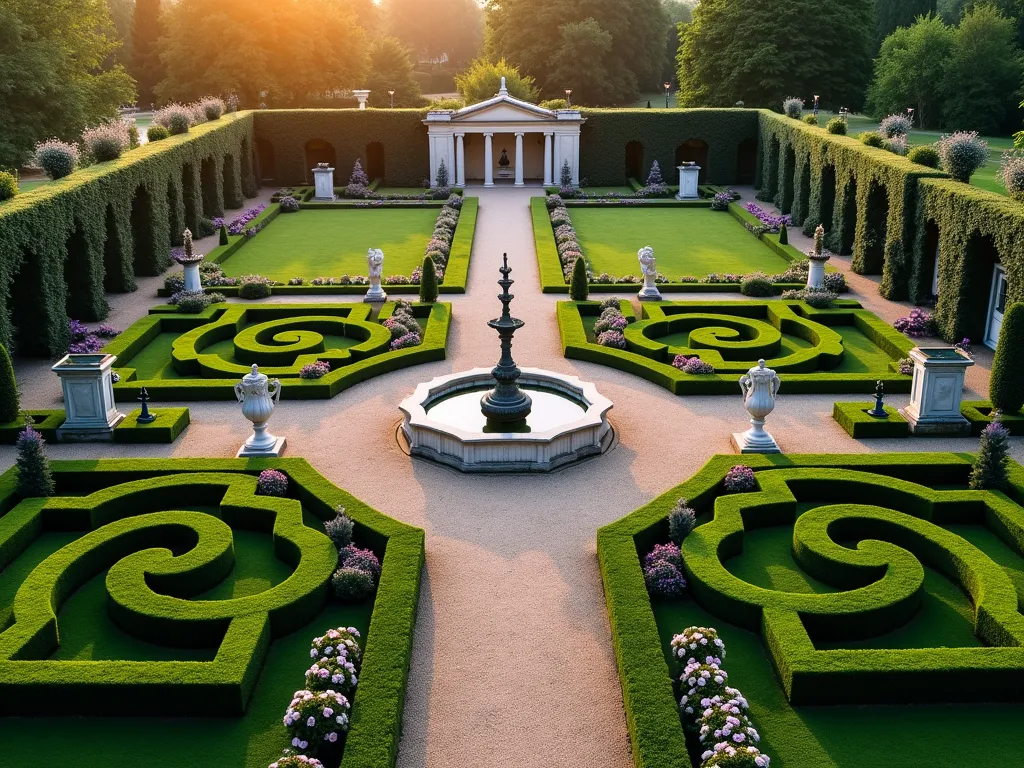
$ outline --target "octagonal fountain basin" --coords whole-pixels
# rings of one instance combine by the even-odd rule
[[[402,432],[413,455],[448,465],[465,472],[546,472],[586,457],[602,453],[611,444],[612,430],[606,418],[613,402],[598,393],[596,387],[575,377],[533,368],[523,368],[517,384],[532,398],[532,410],[524,421],[511,424],[490,424],[481,412],[480,399],[495,383],[491,368],[479,368],[439,377],[419,385],[413,395],[402,402],[400,408],[404,415]]]

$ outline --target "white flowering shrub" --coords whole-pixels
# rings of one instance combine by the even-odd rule
[[[335,743],[348,730],[349,722],[350,703],[344,695],[332,690],[315,693],[308,690],[300,690],[295,693],[282,721],[292,737],[291,744],[294,749],[304,753],[309,752],[314,753],[325,743]]]
[[[715,744],[712,748],[702,753],[702,768],[768,768],[770,764],[770,758],[755,747],[747,745],[737,745],[725,741]]]
[[[1024,155],[1011,152],[1003,153],[999,176],[1001,181],[1011,197],[1019,201],[1024,201]]]
[[[801,119],[804,102],[801,98],[789,97],[783,101],[783,112],[789,117],[795,119]]]
[[[338,656],[320,658],[306,672],[306,688],[313,691],[334,690],[347,696],[351,696],[358,681],[356,665],[346,657]]]
[[[706,661],[700,662],[693,660],[686,665],[679,679],[681,692],[680,707],[687,721],[694,724],[703,711],[709,706],[709,702],[716,697],[722,697],[729,690],[735,690],[727,686],[728,674],[714,661]]]
[[[673,637],[671,644],[672,655],[683,664],[690,659],[704,660],[708,657],[716,658],[720,661],[714,662],[720,665],[726,654],[725,645],[719,638],[715,629],[704,627],[691,626]]]
[[[910,146],[907,137],[904,135],[898,135],[887,140],[887,148],[893,153],[902,156],[907,156],[910,150]]]
[[[125,121],[119,119],[109,121],[93,128],[86,129],[82,135],[82,143],[86,150],[95,162],[105,162],[117,159],[130,146],[129,125]]]
[[[212,121],[219,119],[223,115],[226,110],[225,102],[219,97],[205,97],[199,102],[203,110],[204,114],[205,120]]]
[[[173,103],[155,111],[153,119],[154,123],[163,127],[172,135],[187,133],[194,121],[193,111],[184,105]]]
[[[906,137],[910,132],[912,128],[912,122],[908,115],[904,114],[892,114],[882,119],[879,128],[879,132],[884,138],[889,139],[899,136]]]
[[[974,172],[986,164],[988,157],[988,143],[982,139],[976,131],[968,132],[962,131],[948,135],[944,135],[936,145],[940,158],[942,168],[955,179],[967,183]]]
[[[360,637],[359,631],[354,627],[331,629],[322,636],[313,639],[310,657],[316,659],[338,657],[350,660],[358,668],[361,661],[361,651],[358,641]]]
[[[756,745],[760,740],[759,734],[753,727],[743,705],[737,700],[731,699],[724,701],[717,697],[703,712],[700,719],[698,738],[702,745],[709,747],[720,742],[725,741],[735,746],[746,745]]]
[[[57,139],[51,139],[35,145],[34,161],[51,179],[56,180],[70,175],[75,169],[79,160],[79,150],[77,145],[61,141]]]
[[[267,768],[323,768],[322,763],[315,758],[300,754],[292,754],[291,750],[286,750],[284,754]]]

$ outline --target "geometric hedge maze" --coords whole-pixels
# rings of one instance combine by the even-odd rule
[[[351,385],[394,369],[444,358],[451,304],[413,305],[412,310],[423,330],[421,345],[391,351],[391,332],[380,323],[392,314],[395,303],[384,304],[376,320],[370,320],[372,308],[367,304],[337,304],[215,305],[198,314],[179,314],[160,306],[104,347],[104,352],[116,354],[120,383],[114,386],[118,399],[129,399],[144,386],[152,397],[162,399],[234,399],[233,385],[257,363],[268,377],[281,379],[289,398],[329,398]],[[330,372],[318,379],[301,379],[299,374],[304,365],[324,360],[330,364]]]
[[[302,459],[273,461],[291,480],[289,498],[256,495],[257,473],[271,464],[265,461],[211,460],[158,460],[54,462],[57,497],[21,499],[14,493],[14,469],[0,477],[0,571],[17,562],[42,535],[53,532],[78,534],[37,563],[33,559],[9,604],[0,603],[0,715],[67,714],[84,715],[243,716],[273,640],[310,623],[328,604],[330,578],[337,565],[337,551],[328,536],[304,520],[330,519],[340,503],[356,523],[356,539],[376,550],[385,563],[375,604],[387,613],[378,631],[376,613],[368,634],[358,700],[370,720],[361,720],[368,739],[385,744],[396,738],[400,715],[422,553],[422,532],[380,515],[326,481]],[[128,637],[167,648],[210,649],[207,661],[57,660],[51,658],[61,643],[61,606],[82,586],[105,571],[107,619]],[[235,537],[242,529],[272,536],[274,557],[287,565],[288,576],[257,593],[222,599],[195,598],[223,581],[235,566]],[[308,658],[295,658],[298,689]]]
[[[630,304],[622,302],[622,311],[631,321],[624,331],[627,348],[623,350],[599,345],[588,339],[583,318],[595,317],[601,312],[598,303],[560,303],[559,318],[565,356],[585,359],[637,373],[679,394],[732,394],[736,389],[736,377],[763,359],[783,376],[787,392],[873,391],[876,380],[884,380],[888,392],[909,391],[910,379],[895,370],[896,361],[906,356],[913,343],[854,301],[840,301],[831,309],[815,309],[800,301],[771,300],[767,301],[663,302],[642,304],[643,319],[636,321]],[[693,376],[671,365],[676,356],[697,357],[715,368],[713,375]]]
[[[687,750],[664,642],[686,624],[660,626],[644,582],[641,559],[657,543],[668,540],[667,514],[681,497],[698,512],[697,525],[680,545],[688,595],[665,604],[659,612],[686,611],[686,602],[695,601],[721,631],[734,627],[758,634],[789,706],[1001,702],[1024,702],[1024,468],[1011,462],[1008,492],[967,490],[970,455],[916,453],[851,455],[717,456],[687,482],[598,532],[598,550],[634,755],[638,765],[687,764]],[[721,483],[729,469],[740,462],[754,468],[757,488],[745,493],[728,494]],[[729,679],[759,706],[771,708],[751,680]],[[954,618],[944,612],[951,593],[964,608]],[[784,730],[770,735],[778,742],[787,738]]]

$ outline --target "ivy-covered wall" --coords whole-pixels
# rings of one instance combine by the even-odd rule
[[[951,180],[927,179],[920,183],[920,198],[915,222],[916,236],[909,291],[911,300],[923,302],[931,297],[936,248],[939,254],[938,273],[939,290],[935,316],[941,335],[948,341],[957,341],[967,336],[978,343],[985,338],[994,266],[999,262],[1007,272],[1007,306],[1024,301],[1024,206],[1006,197]]]
[[[627,145],[634,141],[642,145],[642,177],[638,181],[644,182],[654,160],[658,161],[666,184],[678,184],[677,157],[696,160],[703,168],[701,183],[724,184],[754,183],[757,156],[758,112],[754,110],[728,109],[649,110],[644,109],[583,109],[582,113],[586,120],[581,129],[580,172],[592,186],[623,185],[633,169],[627,169]],[[691,141],[703,141],[706,145],[706,168],[700,160],[701,148],[697,146],[682,147]],[[739,157],[745,152],[745,164]]]
[[[63,354],[68,346],[68,315],[87,322],[102,319],[109,310],[103,293],[135,290],[135,275],[159,275],[170,265],[169,250],[172,242],[179,242],[182,226],[197,227],[199,216],[211,216],[224,209],[225,201],[240,204],[244,193],[254,196],[256,187],[251,171],[253,121],[251,113],[238,113],[193,128],[189,133],[131,150],[115,161],[97,164],[0,203],[0,342],[22,355],[49,357]]]
[[[855,138],[830,134],[823,129],[762,109],[759,113],[762,164],[758,198],[778,205],[809,236],[820,222],[827,228],[826,245],[838,254],[852,254],[852,269],[861,274],[881,274],[880,294],[895,301],[911,298],[910,283],[917,230],[915,215],[921,179],[948,178],[944,173],[922,166],[882,149],[867,147]]]
[[[346,185],[354,163],[358,158],[369,175],[378,176],[371,167],[368,146],[377,142],[383,146],[384,179],[388,186],[420,186],[430,171],[427,129],[424,123],[426,109],[306,110],[261,110],[255,114],[255,132],[261,164],[261,178],[274,181],[280,185],[312,184],[311,169],[315,165],[316,157],[307,157],[307,144],[318,141],[330,143],[334,154],[336,187]]]

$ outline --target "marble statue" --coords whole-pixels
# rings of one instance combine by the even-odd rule
[[[657,301],[663,298],[656,284],[656,280],[658,273],[656,265],[656,260],[653,248],[649,246],[645,246],[638,251],[638,258],[644,282],[644,287],[639,291],[638,298],[642,301]]]
[[[381,285],[384,257],[383,251],[379,249],[369,248],[367,256],[368,271],[370,283],[370,287],[364,299],[365,302],[381,302],[386,301],[387,295],[383,290]]]

